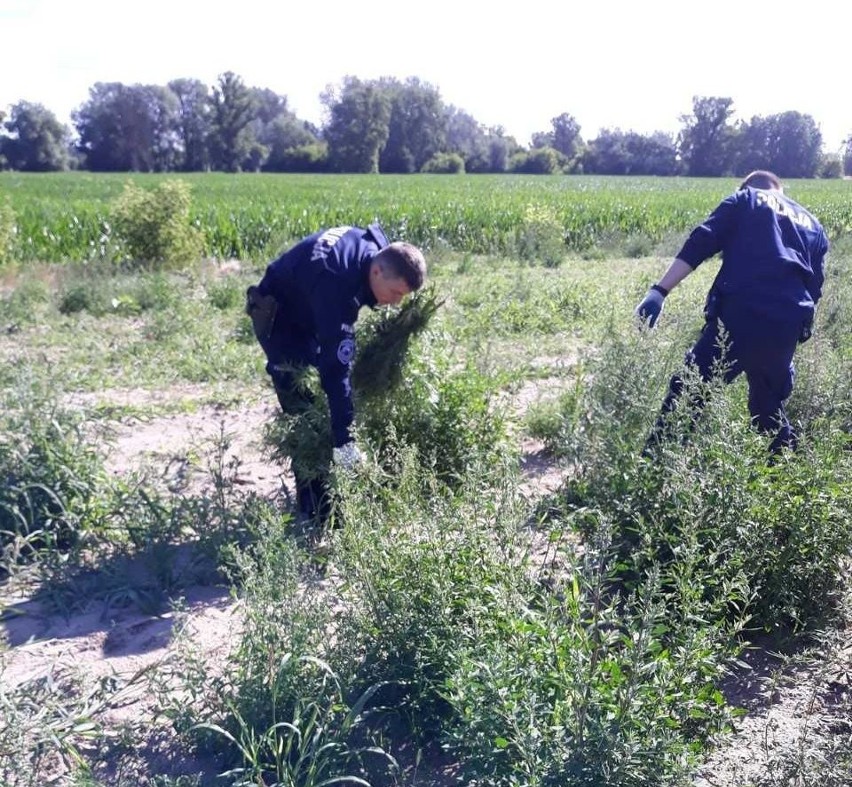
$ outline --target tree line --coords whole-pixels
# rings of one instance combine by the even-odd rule
[[[73,131],[43,105],[22,100],[0,115],[0,168],[28,171],[54,171],[75,168],[97,171],[169,172],[174,171],[412,173],[418,172],[639,175],[736,176],[758,168],[771,169],[784,178],[838,177],[852,173],[852,136],[843,155],[823,152],[823,138],[812,116],[793,111],[735,122],[732,98],[694,96],[691,114],[680,116],[680,132],[644,134],[618,128],[601,130],[595,138],[584,140],[577,120],[567,112],[552,118],[550,128],[534,133],[527,147],[498,127],[487,127],[463,110],[444,103],[437,88],[417,78],[363,80],[349,75],[320,94],[327,119],[320,128],[295,116],[286,97],[266,88],[248,87],[240,76],[228,71],[211,87],[196,79],[174,79],[164,86],[99,82],[90,88],[88,99],[72,113]]]

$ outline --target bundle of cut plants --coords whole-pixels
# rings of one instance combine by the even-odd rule
[[[359,349],[351,374],[352,387],[361,403],[388,394],[401,382],[402,371],[412,338],[424,330],[442,303],[430,287],[410,296],[400,308],[375,312],[372,319],[358,326]],[[331,460],[332,435],[327,400],[321,389],[318,376],[314,370],[299,370],[294,368],[290,371],[300,371],[299,384],[307,395],[296,402],[295,412],[280,414],[276,422],[268,429],[266,440],[280,459],[290,458],[294,470],[304,479],[326,478]]]
[[[362,334],[359,338],[359,348],[351,373],[352,388],[362,400],[384,395],[401,383],[403,367],[411,339],[424,330],[444,301],[439,301],[433,288],[429,287],[411,295],[398,310],[383,310],[365,326]]]

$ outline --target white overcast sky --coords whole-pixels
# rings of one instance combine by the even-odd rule
[[[601,128],[677,132],[696,95],[732,97],[738,120],[792,110],[810,114],[820,126],[828,150],[837,150],[852,131],[852,102],[848,98],[851,7],[843,0],[645,0],[599,0],[511,3],[452,0],[298,0],[238,0],[231,2],[184,0],[0,0],[0,109],[21,100],[42,103],[66,123],[96,81],[159,84],[181,77],[197,78],[212,86],[223,71],[234,71],[250,86],[269,88],[288,97],[291,108],[303,119],[321,123],[320,91],[348,74],[363,78],[416,76],[438,88],[444,102],[461,108],[486,125],[501,125],[525,145],[533,132],[550,129],[550,118],[567,111],[578,120],[583,138],[593,139]]]

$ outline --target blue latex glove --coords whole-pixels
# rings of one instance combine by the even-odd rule
[[[663,308],[663,304],[668,292],[658,285],[653,285],[636,309],[636,314],[642,322],[646,322],[652,329],[655,325]]]

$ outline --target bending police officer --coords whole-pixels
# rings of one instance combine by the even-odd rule
[[[390,243],[380,225],[374,224],[364,228],[345,226],[321,230],[301,240],[269,265],[259,285],[248,288],[246,308],[267,359],[266,370],[272,380],[282,411],[297,414],[311,403],[299,381],[300,371],[309,366],[316,367],[330,408],[334,463],[350,469],[362,458],[350,432],[354,417],[350,373],[355,351],[355,323],[362,306],[397,305],[405,295],[422,287],[427,268],[421,250],[405,242]],[[298,507],[304,516],[324,515],[325,482],[305,479],[296,477]]]
[[[785,194],[779,177],[769,171],[755,171],[748,175],[735,193],[723,200],[702,224],[694,229],[659,282],[652,286],[637,308],[637,315],[653,328],[669,292],[704,261],[721,251],[723,261],[706,300],[705,312],[706,322],[699,339],[686,356],[685,364],[695,367],[703,380],[708,381],[725,348],[720,345],[720,324],[724,327],[730,343],[725,356],[724,381],[729,383],[744,372],[749,386],[748,406],[754,423],[761,431],[774,435],[769,449],[775,454],[784,446],[796,449],[797,437],[785,414],[784,403],[792,391],[794,378],[793,357],[797,345],[811,337],[815,308],[821,296],[824,278],[824,259],[830,245],[824,229],[813,215]],[[673,409],[683,390],[683,376],[678,373],[673,376],[659,416],[646,445],[646,452],[665,435],[666,414]]]

